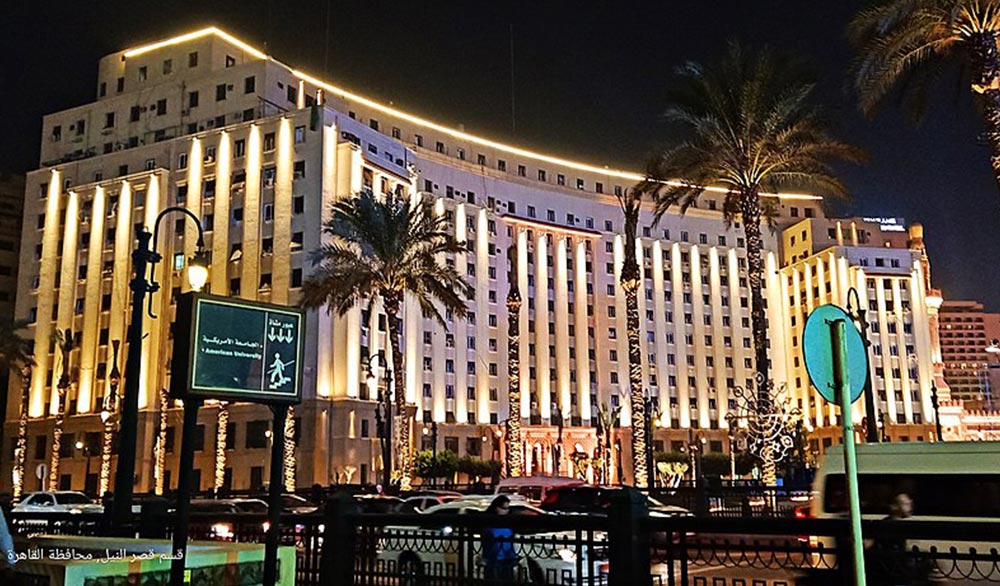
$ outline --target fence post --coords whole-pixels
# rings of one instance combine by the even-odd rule
[[[625,488],[612,492],[608,521],[609,575],[608,586],[648,586],[652,583],[651,572],[651,549],[648,505],[645,495],[633,488]]]
[[[321,556],[320,575],[320,584],[335,584],[339,586],[349,586],[354,583],[354,570],[356,565],[357,547],[357,530],[355,518],[348,516],[359,512],[357,505],[350,494],[342,492],[334,495],[327,501],[325,515],[324,544]]]

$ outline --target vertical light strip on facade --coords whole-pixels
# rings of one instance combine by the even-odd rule
[[[566,421],[563,423],[568,426],[572,415],[571,407],[570,364],[569,352],[571,345],[569,334],[569,315],[567,246],[571,246],[568,237],[557,235],[555,245],[555,303],[554,307],[555,329],[555,337],[554,341],[555,349],[557,396],[558,404],[556,408]],[[578,309],[585,310],[584,306]]]
[[[728,396],[728,369],[725,362],[724,337],[732,331],[732,327],[724,327],[724,319],[725,311],[721,304],[720,293],[724,291],[721,281],[719,248],[714,246],[709,249],[709,269],[710,281],[709,288],[712,320],[711,331],[713,344],[711,348],[714,366],[710,371],[716,383],[710,386],[710,393],[714,393],[715,407],[710,413],[711,420],[717,422],[721,428],[725,426],[725,415],[728,410],[727,404]],[[733,322],[732,316],[729,323]]]
[[[91,404],[94,393],[97,357],[103,278],[102,274],[103,254],[105,240],[106,192],[103,186],[97,185],[94,190],[90,211],[89,224],[90,233],[88,246],[86,279],[84,287],[84,301],[83,336],[80,351],[80,374],[78,394],[78,409]],[[106,344],[110,348],[110,339]]]
[[[677,411],[680,427],[689,429],[691,412],[690,405],[690,389],[688,383],[689,371],[686,360],[690,349],[685,340],[686,332],[684,322],[685,305],[684,301],[683,260],[683,254],[679,242],[673,242],[671,246],[671,280],[673,285],[674,345],[676,351],[675,362],[675,375],[678,406]]]
[[[694,245],[689,249],[692,298],[691,308],[694,357],[694,373],[699,426],[703,429],[710,427],[709,415],[707,363],[706,359],[709,349],[705,342],[706,329],[704,325],[705,307],[703,297],[704,292],[702,280],[701,246]]]
[[[210,289],[213,294],[220,295],[229,295],[229,236],[231,209],[232,137],[228,132],[222,131],[220,135],[217,150],[216,173],[215,177],[216,185],[216,194],[213,205],[213,225],[204,227],[212,232],[212,239],[211,246],[212,260],[210,270]]]
[[[261,162],[262,150],[260,128],[255,124],[251,124],[247,140],[244,195],[243,202],[243,221],[240,294],[241,299],[256,300],[259,285],[260,237],[261,177]]]
[[[517,277],[519,281],[518,286],[524,301],[520,314],[519,327],[520,334],[519,341],[519,359],[521,375],[519,379],[521,394],[521,406],[522,418],[530,418],[532,398],[531,388],[529,344],[532,338],[528,327],[529,319],[528,300],[530,292],[528,285],[528,231],[523,229],[519,230],[516,226],[512,228],[517,239],[518,252],[517,257],[518,264]]]
[[[655,355],[659,409],[661,414],[660,424],[665,427],[669,427],[672,419],[669,403],[670,395],[668,355],[667,333],[668,325],[664,282],[663,241],[656,240],[652,243],[653,319],[653,324],[656,350]]]
[[[57,328],[70,336],[74,335],[72,331],[75,309],[74,304],[77,288],[77,229],[79,225],[79,194],[74,190],[68,191],[62,240],[62,249],[59,292],[57,310]],[[55,363],[60,366],[58,371],[53,371],[54,386],[63,374],[69,375],[72,381],[72,354],[67,364],[62,364],[62,356],[57,345],[55,359]],[[72,386],[67,392],[63,407],[65,414],[69,412],[68,406],[71,399]],[[54,411],[58,406],[58,392],[53,388],[51,405]]]
[[[489,321],[485,318],[489,314],[488,297],[490,289],[496,291],[498,305],[503,293],[497,289],[498,279],[489,278],[489,242],[488,217],[485,209],[479,209],[475,214],[475,256],[477,280],[476,307],[477,319],[475,327],[476,337],[478,347],[474,354],[477,362],[475,389],[476,422],[485,423],[490,421],[491,408],[489,391],[491,380],[488,364],[498,362],[497,348],[482,347],[490,337]],[[497,250],[497,255],[507,259],[506,250]],[[507,274],[501,268],[497,267],[495,274]],[[495,306],[492,313],[500,313]],[[499,420],[499,407],[496,411]],[[501,322],[497,320],[498,327]]]
[[[202,188],[204,157],[202,139],[194,138],[191,143],[188,166],[186,208],[200,220],[202,216]],[[198,235],[198,230],[196,224],[185,217],[183,230],[184,238],[183,247],[184,263],[185,267],[196,250]],[[180,278],[182,291],[188,291],[190,286],[186,278]]]
[[[333,324],[333,318],[328,311],[322,309],[317,312],[318,327],[316,368],[317,372],[317,395],[322,398],[332,397],[334,385],[334,364],[333,343],[335,334]],[[337,194],[335,189],[337,128],[331,125],[323,125],[322,130],[321,181],[320,209],[319,214],[324,226],[331,216],[331,208]],[[332,237],[320,231],[320,244],[330,243]],[[407,378],[409,382],[409,372],[414,369],[409,368]]]
[[[468,386],[469,380],[468,363],[472,363],[474,368],[479,371],[474,352],[470,355],[467,345],[468,337],[468,326],[466,320],[456,317],[452,328],[455,338],[455,367],[454,402],[452,409],[457,423],[468,423]],[[454,234],[456,242],[463,243],[467,240],[467,213],[465,203],[459,203],[455,206],[454,215]],[[470,277],[468,273],[468,255],[464,250],[456,254],[454,259],[456,270],[465,281],[474,288],[477,300],[482,294],[475,285],[479,279],[478,275]],[[486,316],[477,312],[477,318],[481,319]]]
[[[291,234],[293,175],[293,141],[291,121],[283,116],[279,122],[277,136],[276,171],[273,204],[273,224],[271,266],[272,283],[271,288],[271,302],[284,305],[288,303],[288,295],[290,286]]]
[[[587,262],[587,253],[586,248],[589,241],[584,239],[580,239],[575,242],[574,276],[574,327],[575,331],[574,344],[576,355],[575,359],[577,382],[577,403],[580,416],[584,425],[589,424],[592,418],[590,392],[591,383],[590,376],[590,366],[591,362],[589,358],[590,343],[589,327],[587,289],[589,281],[586,268]]]
[[[156,357],[162,350],[160,344],[164,331],[164,324],[156,321],[146,319],[143,324],[143,347],[141,369],[139,403],[141,409],[158,401],[158,368],[150,368],[150,364],[157,364]],[[160,177],[156,174],[151,174],[149,180],[145,194],[143,226],[148,230],[152,231],[161,206],[160,193]],[[162,266],[167,275],[171,274],[170,267]],[[165,265],[168,263],[159,263]]]
[[[49,178],[42,238],[42,255],[39,265],[39,281],[37,291],[36,319],[34,337],[34,352],[35,366],[32,371],[30,415],[35,418],[45,415],[46,393],[48,386],[55,381],[47,382],[50,359],[49,347],[53,328],[52,312],[55,299],[55,278],[58,270],[57,263],[59,238],[60,202],[62,191],[62,174],[58,169],[53,169]]]
[[[130,297],[128,285],[131,274],[130,256],[133,242],[132,225],[132,189],[128,181],[121,181],[117,210],[115,214],[115,230],[113,271],[111,281],[111,309],[109,323],[109,340],[123,340],[123,355],[128,351],[124,343],[126,336],[126,328],[125,317]],[[165,291],[161,291],[158,295],[169,300],[170,290],[168,285]],[[105,396],[110,388],[110,378],[105,378]]]
[[[548,316],[548,309],[550,302],[548,296],[548,257],[547,234],[539,229],[536,233],[534,260],[535,260],[534,315],[535,334],[536,398],[542,422],[549,422],[551,415],[551,391]]]

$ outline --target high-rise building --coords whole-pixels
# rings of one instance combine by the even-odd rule
[[[421,427],[437,422],[439,448],[477,457],[500,459],[506,410],[508,262],[516,250],[516,276],[523,299],[519,346],[525,455],[528,471],[570,473],[569,452],[594,450],[597,411],[621,406],[620,424],[629,424],[625,301],[617,282],[626,246],[635,246],[640,260],[643,380],[658,408],[654,444],[658,450],[682,445],[696,432],[704,435],[709,452],[726,450],[726,415],[735,407],[729,390],[751,384],[754,370],[744,244],[740,225],[723,222],[720,190],[712,190],[683,217],[671,211],[652,227],[652,209],[643,209],[637,242],[624,242],[618,196],[642,179],[642,175],[514,147],[453,129],[346,91],[292,68],[215,28],[111,54],[100,61],[96,101],[44,117],[41,168],[28,175],[17,314],[32,321],[37,364],[30,382],[29,467],[45,460],[56,396],[53,385],[64,369],[73,372],[65,434],[84,434],[99,429],[102,400],[110,391],[114,341],[126,338],[130,254],[138,228],[150,229],[167,206],[182,206],[201,218],[211,259],[209,287],[216,294],[295,305],[310,268],[306,254],[321,245],[321,224],[332,202],[362,190],[397,191],[433,204],[468,250],[450,259],[474,289],[467,318],[446,315],[447,328],[424,316],[410,299],[404,305],[405,398],[417,408],[413,437],[422,438]],[[317,311],[308,313],[304,403],[296,409],[298,485],[372,481],[381,467],[373,406],[386,367],[373,357],[387,348],[386,319],[378,303],[364,303],[339,316]],[[196,230],[192,222],[173,215],[158,227],[160,292],[152,298],[155,320],[145,320],[140,390],[138,490],[149,490],[156,474],[169,486],[176,475],[180,411],[169,404],[164,442],[166,469],[156,470],[154,452],[161,389],[168,388],[172,320],[177,295],[187,289],[181,272],[195,250]],[[269,411],[254,405],[229,405],[225,482],[238,489],[259,485],[266,477]],[[771,348],[773,378],[784,384],[795,367],[788,322],[799,310],[785,302],[790,290],[776,235],[765,231],[766,288]],[[218,405],[207,405],[200,414],[195,479],[202,490],[212,485]],[[823,216],[819,197],[782,195],[776,203],[779,225]],[[924,383],[908,385],[898,411],[907,422],[928,421]],[[876,289],[911,301],[893,286],[916,271],[907,250],[900,250],[896,280],[882,279]],[[70,329],[81,343],[63,366],[53,344],[55,329]],[[77,489],[85,485],[83,457],[69,457],[59,484]],[[925,342],[921,300],[914,291],[908,335]],[[624,449],[622,473],[629,478],[627,429],[614,430]],[[819,413],[812,421],[825,426],[831,419]]]
[[[921,242],[915,246],[913,235],[922,235],[922,228],[915,224],[907,234],[902,222],[860,218],[841,220],[821,219],[803,219],[782,232],[783,250],[787,263],[782,269],[782,290],[791,309],[788,324],[792,341],[785,347],[789,369],[789,386],[807,425],[819,428],[814,441],[831,442],[838,433],[836,407],[822,399],[809,382],[800,347],[806,318],[815,307],[829,302],[857,310],[859,304],[867,312],[870,374],[875,394],[878,421],[888,423],[887,434],[908,439],[929,439],[927,423],[935,421],[931,396],[935,381],[936,347],[930,315],[937,293],[929,289]],[[864,400],[854,403],[854,418],[860,423],[866,417]],[[848,294],[852,289],[858,294],[856,299]]]
[[[990,365],[1000,362],[1000,355],[985,350],[1000,338],[1000,313],[986,312],[982,303],[971,301],[948,300],[943,303],[940,312],[940,330],[942,358],[944,363],[944,375],[951,389],[951,399],[964,401],[970,407],[981,405],[991,398],[995,399],[1000,388],[994,389]]]
[[[14,316],[14,304],[17,288],[18,261],[21,235],[25,179],[24,175],[3,173],[0,177],[0,319],[11,320]]]

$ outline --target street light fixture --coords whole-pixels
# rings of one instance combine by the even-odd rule
[[[384,351],[380,351],[369,356],[362,363],[367,369],[366,381],[370,388],[376,384],[375,368],[377,360],[381,359],[384,365],[385,377],[385,384],[383,388],[379,388],[375,412],[376,426],[379,436],[382,455],[383,489],[388,488],[391,483],[392,459],[390,439],[392,431],[392,410],[390,386],[393,382],[392,371],[390,364]]]
[[[188,278],[191,288],[197,291],[207,283],[207,254],[204,250],[204,231],[200,219],[191,210],[173,205],[161,211],[156,218],[152,235],[144,226],[136,233],[137,246],[132,255],[134,275],[129,285],[132,292],[131,318],[127,336],[127,353],[120,421],[120,448],[115,480],[112,520],[113,526],[125,535],[131,534],[132,504],[135,475],[138,423],[138,400],[141,370],[143,327],[143,304],[146,294],[150,294],[148,310],[149,317],[155,319],[152,296],[161,287],[154,279],[152,270],[163,258],[156,250],[161,221],[169,214],[180,213],[194,221],[198,232],[196,252],[188,264]]]
[[[851,316],[860,332],[866,354],[868,355],[871,343],[868,337],[869,324],[866,318],[867,310],[861,306],[858,290],[852,286],[848,291],[847,298],[847,313]],[[879,433],[877,428],[874,392],[872,383],[870,370],[867,370],[863,392],[865,397],[865,407],[867,415],[867,425],[865,426],[866,442],[876,444],[879,440]],[[852,312],[852,295],[857,310]]]

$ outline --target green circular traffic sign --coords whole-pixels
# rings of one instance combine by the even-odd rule
[[[806,367],[811,383],[827,401],[836,402],[834,382],[832,331],[831,324],[838,320],[845,321],[845,340],[847,351],[848,384],[852,403],[859,398],[863,391],[868,374],[869,364],[864,342],[850,315],[840,307],[830,303],[816,308],[810,313],[805,325],[803,337],[803,353]]]

